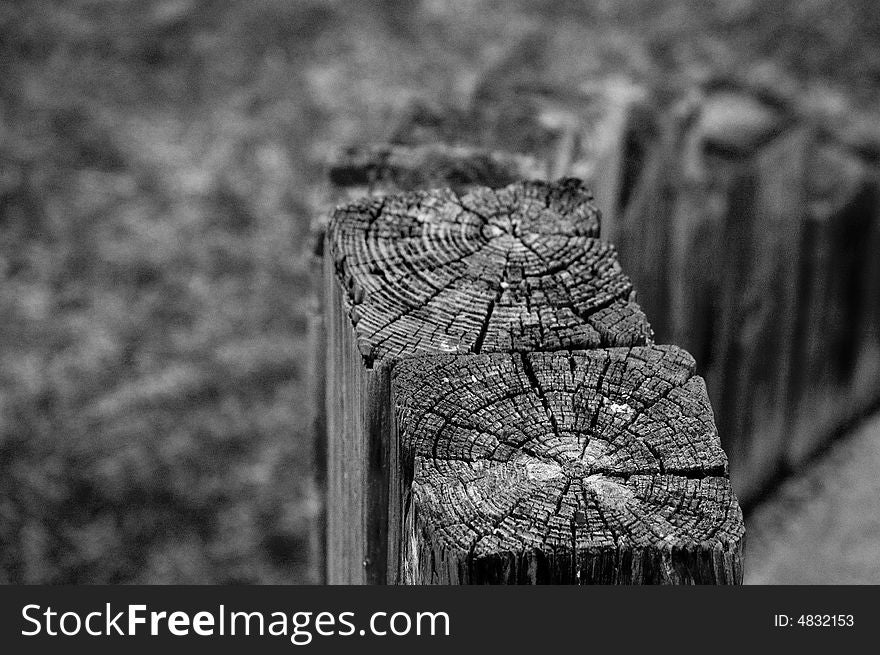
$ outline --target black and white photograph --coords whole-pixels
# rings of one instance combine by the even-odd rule
[[[0,3],[0,583],[5,586],[409,586],[538,585],[863,586],[880,584],[880,7],[870,0],[10,0]],[[46,625],[16,607],[15,630]],[[828,604],[835,626],[853,612]]]

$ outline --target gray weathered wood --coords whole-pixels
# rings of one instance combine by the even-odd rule
[[[656,137],[656,111],[653,106],[654,99],[646,88],[623,78],[610,78],[585,81],[573,87],[549,84],[539,62],[544,52],[544,35],[533,35],[511,47],[509,54],[484,73],[474,90],[464,119],[456,112],[455,124],[469,124],[470,140],[508,151],[528,153],[547,163],[550,178],[570,176],[583,179],[595,193],[597,206],[604,215],[603,238],[616,244],[619,240],[619,217],[629,202],[634,184],[641,174],[650,145]]]
[[[823,139],[814,145],[807,179],[808,205],[802,239],[798,249],[801,269],[798,290],[800,305],[792,371],[790,428],[794,437],[788,440],[785,461],[788,466],[797,467],[843,425],[872,406],[880,394],[880,371],[875,343],[871,337],[871,309],[880,291],[872,281],[871,269],[880,252],[875,236],[880,226],[880,196],[877,183],[861,158],[831,140]]]
[[[327,431],[330,443],[328,468],[328,581],[355,583],[396,581],[397,543],[387,542],[388,516],[401,516],[390,504],[397,495],[390,493],[398,454],[392,438],[389,367],[401,359],[423,354],[529,351],[647,344],[651,329],[635,301],[632,286],[619,267],[613,247],[597,240],[599,218],[589,193],[575,180],[519,183],[497,190],[477,188],[461,196],[448,189],[368,198],[337,209],[327,231],[324,263],[327,322]]]
[[[337,209],[326,232],[325,292],[328,303],[327,431],[330,436],[328,499],[328,569],[330,582],[478,583],[496,582],[738,583],[741,579],[742,523],[702,380],[694,375],[694,361],[679,348],[649,347],[651,331],[611,246],[598,240],[599,216],[589,193],[574,179],[556,183],[524,182],[499,189],[477,188],[461,195],[447,189],[363,199]],[[465,512],[457,534],[447,534],[451,518]],[[541,351],[569,350],[560,356]]]
[[[871,168],[869,187],[871,191],[869,202],[874,207],[873,216],[867,238],[867,249],[869,256],[863,270],[864,294],[867,302],[866,317],[859,334],[859,340],[861,344],[859,362],[856,371],[856,380],[860,388],[871,389],[870,396],[875,405],[879,400],[875,397],[880,394],[877,382],[880,377],[880,259],[877,255],[880,251],[880,157]],[[880,141],[876,146],[880,154]]]
[[[800,240],[806,204],[801,185],[794,182],[804,179],[810,137],[808,132],[795,130],[777,138],[764,147],[746,164],[731,187],[722,238],[728,247],[721,266],[725,277],[718,286],[719,296],[715,358],[706,373],[711,394],[716,393],[715,409],[721,433],[733,437],[725,446],[731,461],[732,478],[737,489],[757,489],[777,472],[789,433],[787,405],[798,313],[798,259],[796,245]]]
[[[310,492],[316,503],[316,508],[311,518],[309,552],[310,560],[313,562],[318,584],[326,581],[326,513],[324,505],[326,497],[326,473],[327,451],[325,397],[326,381],[326,351],[327,345],[324,306],[319,300],[318,285],[315,285],[307,315],[308,344],[309,348],[307,364],[307,432],[311,437],[312,476],[310,482],[311,487]]]
[[[844,426],[880,400],[877,301],[878,185],[876,144],[859,131],[843,129],[813,107],[798,102],[783,78],[711,80],[672,106],[661,107],[649,91],[614,80],[572,86],[548,83],[542,72],[543,40],[537,35],[494,62],[477,81],[465,109],[420,108],[393,137],[421,149],[426,138],[497,147],[533,155],[537,170],[588,178],[604,211],[603,236],[617,245],[621,263],[639,291],[640,302],[661,341],[676,343],[693,353],[707,382],[730,459],[735,486],[745,500],[752,501],[783,468],[797,466]]]
[[[411,103],[389,136],[389,142],[420,146],[431,143],[466,145],[527,155],[537,163],[543,180],[568,176],[582,179],[594,191],[596,205],[604,215],[603,238],[618,245],[618,217],[629,202],[632,190],[657,135],[657,101],[645,86],[622,77],[579,80],[575,85],[549,81],[546,74],[547,34],[534,33],[514,41],[477,76],[464,102],[442,105],[420,101]]]
[[[395,367],[392,384],[405,480],[399,486],[404,496],[396,505],[405,508],[406,524],[402,535],[389,533],[390,541],[403,539],[407,549],[400,562],[402,579],[409,584],[477,584],[492,583],[733,584],[741,582],[742,517],[727,475],[727,460],[721,448],[703,380],[694,374],[694,359],[677,347],[662,346],[552,354],[441,356],[413,358]]]
[[[308,316],[310,352],[309,364],[310,414],[308,418],[309,428],[313,436],[314,494],[319,501],[313,527],[312,560],[317,562],[320,579],[327,580],[326,559],[328,550],[325,500],[327,496],[327,441],[325,391],[327,384],[326,359],[329,345],[326,318],[329,314],[325,306],[322,257],[326,224],[334,206],[356,198],[368,196],[376,197],[391,193],[416,189],[447,186],[462,192],[473,186],[504,186],[520,179],[541,176],[541,167],[529,157],[465,147],[450,147],[439,144],[416,144],[412,145],[379,145],[351,147],[334,154],[328,162],[327,185],[313,212],[311,257],[313,273],[312,304]]]
[[[797,465],[880,398],[877,357],[871,334],[871,239],[878,221],[875,185],[863,156],[816,128],[810,114],[771,89],[720,80],[678,103],[663,119],[658,139],[645,145],[647,154],[629,204],[621,215],[618,242],[622,264],[632,278],[659,339],[681,345],[694,354],[707,383],[730,460],[734,484],[743,499],[752,501],[780,471]]]
[[[590,194],[578,180],[568,179],[555,183],[531,182],[514,184],[499,190],[479,188],[461,196],[447,189],[369,199],[337,209],[329,229],[328,242],[339,280],[346,287],[359,349],[367,362],[426,352],[522,351],[543,348],[583,348],[644,343],[651,335],[644,315],[634,301],[634,290],[619,266],[614,247],[598,239],[599,217]]]

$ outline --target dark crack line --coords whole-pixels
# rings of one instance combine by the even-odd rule
[[[498,519],[493,521],[488,532],[482,533],[477,530],[473,530],[477,536],[471,545],[469,551],[469,561],[474,561],[474,555],[479,542],[488,537],[494,534],[495,530],[507,519],[512,517],[517,508],[533,495],[537,491],[542,489],[542,485],[529,481],[529,485],[526,489],[510,507],[501,513]]]
[[[555,435],[558,439],[561,439],[556,419],[547,400],[543,389],[535,373],[527,353],[519,353],[522,364],[527,377],[532,387],[537,394],[544,408]]]
[[[443,394],[429,407],[424,409],[424,416],[434,415],[442,421],[441,426],[435,430],[431,448],[433,461],[462,461],[467,462],[488,461],[502,464],[512,459],[499,459],[494,456],[499,447],[506,446],[511,447],[516,451],[540,460],[550,461],[560,465],[565,463],[554,456],[537,452],[528,444],[543,445],[534,437],[522,431],[510,432],[510,426],[504,426],[498,431],[463,420],[442,415],[437,410],[439,403],[454,398],[461,388],[454,388]],[[626,471],[612,470],[605,467],[590,468],[587,475],[600,475],[626,480],[635,475],[669,475],[682,478],[698,480],[710,477],[728,477],[724,465],[695,469],[666,468],[663,464],[658,451],[645,440],[644,436],[628,432],[637,444],[644,444],[657,464],[657,470],[638,468]],[[479,435],[490,436],[498,442],[487,455],[466,459],[462,457],[440,457],[437,450],[446,437],[443,433],[447,428],[456,428]],[[541,400],[557,438],[562,439],[555,424],[555,418],[543,395],[543,391],[524,353],[520,353],[531,388],[520,388],[493,398],[477,410],[481,412],[490,409],[499,403],[513,400],[530,392],[537,394]],[[596,430],[602,403],[610,400],[600,391],[615,358],[604,357],[602,369],[596,377],[595,389],[600,404],[592,415],[590,426],[586,429],[585,440],[579,454],[582,461],[591,438],[597,438]],[[679,385],[674,383],[654,400],[643,407],[620,431],[628,430],[637,419],[694,376],[689,370],[687,379]],[[577,386],[575,393],[581,393],[587,380]],[[570,368],[574,366],[574,356],[569,353],[568,358]],[[408,451],[415,447],[416,443],[404,446]],[[414,427],[419,430],[423,421],[417,421]],[[580,411],[585,405],[576,403],[575,408]],[[608,453],[612,457],[620,448]],[[632,398],[628,396],[623,400],[629,402]],[[524,440],[510,437],[521,436]]]
[[[481,352],[482,346],[488,331],[490,323],[495,307],[502,297],[504,292],[508,277],[508,269],[510,258],[510,252],[506,252],[505,262],[502,271],[502,275],[498,285],[498,289],[495,296],[490,302],[487,309],[486,315],[482,324],[473,348],[473,351],[478,354]]]
[[[420,275],[417,270],[405,258],[401,258],[401,262],[412,270],[416,278],[425,281],[426,285],[435,289],[421,301],[421,305],[417,307],[408,307],[387,320],[379,327],[374,330],[375,335],[390,328],[393,324],[418,310],[423,309],[445,291],[457,291],[451,286],[460,280],[467,278],[468,272],[464,271],[448,281],[441,287],[437,287],[429,282],[427,278]],[[483,243],[480,248],[444,264],[438,264],[437,268],[462,261],[479,254],[487,244]],[[388,335],[372,346],[375,352],[388,340],[393,337],[393,333]],[[345,294],[353,305],[357,304],[349,294]],[[402,277],[397,280],[403,280],[407,277]],[[457,320],[457,315],[453,320]]]
[[[374,226],[382,214],[387,203],[387,196],[382,196],[378,206],[375,210],[371,208],[367,211],[369,218],[366,228],[364,230],[365,236],[371,234]]]
[[[598,494],[593,490],[588,491],[581,483],[581,490],[584,500],[585,506],[589,507],[590,502],[589,501],[588,494],[592,494],[592,501],[595,506],[597,515],[604,525],[610,534],[616,546],[618,541],[618,536],[616,531],[608,520],[599,501]]]
[[[591,418],[591,422],[587,429],[584,439],[584,443],[579,457],[582,461],[588,446],[592,438],[597,436],[595,432],[602,406],[606,398],[601,389],[613,359],[609,356],[605,356],[603,368],[597,377],[597,381],[595,387],[599,402],[597,407]]]

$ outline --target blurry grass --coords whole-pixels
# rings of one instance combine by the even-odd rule
[[[282,0],[16,0],[0,6],[0,582],[303,582],[314,578],[308,558],[311,456],[304,427],[306,269],[303,253],[309,205],[322,174],[315,161],[328,145],[380,138],[394,114],[414,97],[463,104],[483,71],[495,67],[519,39],[539,34],[546,50],[540,64],[550,81],[572,84],[609,71],[652,82],[687,71],[775,63],[797,76],[839,86],[868,103],[880,78],[880,22],[870,2],[638,2],[486,1],[423,2]]]
[[[250,3],[247,7],[209,2],[25,2],[4,6],[0,38],[4,67],[0,256],[4,279],[0,291],[0,385],[0,578],[13,582],[282,582],[308,579],[309,453],[304,450],[302,365],[306,276],[301,255],[305,221],[304,191],[311,181],[302,156],[315,116],[298,77],[288,74],[303,51],[296,32],[326,25],[326,11],[305,3]]]

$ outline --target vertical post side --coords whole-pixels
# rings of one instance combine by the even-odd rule
[[[797,331],[798,281],[801,235],[806,208],[804,183],[806,162],[812,135],[808,129],[800,129],[779,137],[761,150],[744,170],[732,189],[723,237],[725,278],[722,288],[721,326],[718,367],[706,374],[711,396],[717,398],[718,423],[731,459],[731,478],[742,495],[748,497],[775,473],[782,460],[786,437],[790,439],[787,406],[793,346]]]

